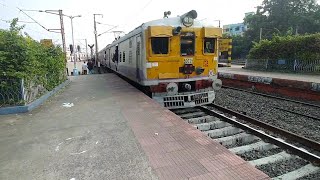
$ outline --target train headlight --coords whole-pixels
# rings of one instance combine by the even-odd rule
[[[184,14],[180,17],[181,19],[182,24],[186,26],[187,27],[189,27],[193,25],[194,21],[195,18],[196,20],[197,16],[197,12],[194,10],[192,10]]]
[[[212,88],[215,90],[220,90],[222,86],[222,81],[220,79],[216,79],[214,80],[213,80],[212,84]]]
[[[182,19],[182,23],[187,27],[189,27],[193,25],[194,21],[195,20],[191,17],[186,16]]]
[[[209,70],[209,74],[210,78],[211,76],[215,76],[215,74],[213,70]]]
[[[184,86],[185,90],[189,91],[193,88],[192,87],[190,84],[186,83],[184,83]]]
[[[178,93],[178,85],[176,83],[172,82],[168,84],[166,88],[167,93],[170,95],[174,95]]]

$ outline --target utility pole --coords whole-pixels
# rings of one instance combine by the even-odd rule
[[[87,39],[85,39],[86,49],[86,60],[88,60],[88,51],[87,47],[88,47],[87,43]]]
[[[92,59],[93,55],[93,50],[94,44],[90,45],[88,45],[90,48],[91,52],[90,59]]]
[[[260,28],[260,42],[262,38],[262,28]]]
[[[40,10],[37,12],[43,12],[56,15],[59,15],[60,19],[60,24],[61,28],[59,29],[53,29],[56,30],[60,30],[62,39],[63,53],[64,51],[65,58],[66,74],[68,75],[67,58],[66,51],[66,47],[65,34],[64,30],[63,15],[62,10],[48,10],[42,11],[44,10]],[[50,31],[50,29],[47,30]]]
[[[74,51],[73,50],[74,62],[74,68],[73,72],[74,76],[76,76],[78,72],[77,70],[76,63],[76,57],[75,48],[76,48],[74,44],[74,40],[73,25],[73,18],[77,17],[81,17],[81,15],[77,15],[79,16],[66,16],[69,17],[71,20],[72,36],[72,40]]]
[[[80,40],[84,40],[85,41],[86,53],[86,60],[88,60],[88,51],[87,46],[88,48],[87,39],[77,39]],[[81,44],[83,45],[82,42]]]
[[[66,48],[65,35],[64,28],[63,17],[62,10],[57,10],[59,11],[60,21],[61,29],[62,43],[63,47],[63,51],[65,54],[65,62],[67,62],[66,55]]]
[[[97,15],[101,15],[103,18],[103,15],[101,14],[93,14],[94,16],[94,27],[95,41],[95,65],[99,65],[97,63],[99,62],[100,65],[100,62],[98,58],[98,50],[97,35],[96,23],[95,16]]]

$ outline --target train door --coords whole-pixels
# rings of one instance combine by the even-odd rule
[[[109,65],[110,70],[111,68],[111,56],[110,47],[108,50],[108,58],[109,64],[108,62]]]
[[[141,35],[138,35],[136,38],[136,77],[137,81],[140,81],[140,72],[141,56]]]

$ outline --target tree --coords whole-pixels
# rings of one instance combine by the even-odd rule
[[[320,31],[320,6],[316,2],[316,0],[264,0],[261,6],[257,7],[257,11],[255,15],[248,16],[244,20],[248,26],[249,30],[245,33],[250,39],[255,41],[259,40],[260,28],[262,28],[263,38],[266,39],[271,39],[274,33],[281,36],[288,35],[288,32],[295,34],[316,33]]]
[[[60,47],[47,47],[33,39],[29,36],[26,37],[22,36],[20,32],[23,28],[23,26],[17,26],[18,18],[12,20],[9,30],[0,29],[0,78],[5,78],[24,79],[26,83],[29,82],[34,82],[42,85],[48,90],[50,90],[60,83],[65,80],[65,76],[64,72],[65,68],[64,55]]]
[[[249,50],[253,47],[253,42],[260,42],[260,32],[261,34],[261,39],[271,39],[275,36],[285,36],[297,34],[315,33],[320,32],[320,7],[315,0],[263,0],[261,6],[258,6],[255,15],[249,15],[244,19],[244,23],[248,26],[248,30],[244,33],[243,37],[233,37],[233,58],[243,57],[242,53],[248,54]]]
[[[246,58],[247,53],[248,54],[252,44],[251,43],[247,38],[246,36],[245,36],[236,35],[231,37],[232,39],[232,59],[242,59]]]

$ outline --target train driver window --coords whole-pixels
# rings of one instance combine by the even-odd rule
[[[190,56],[194,55],[195,49],[195,34],[192,32],[188,32],[184,33],[181,33],[180,43],[181,43],[180,47],[181,49],[180,48],[181,54],[181,56]]]
[[[151,39],[152,53],[155,54],[168,54],[169,42],[169,38],[167,37],[152,37]]]
[[[215,45],[215,43],[216,39],[214,38],[204,38],[204,47],[203,45],[204,49],[204,53],[214,53]]]

